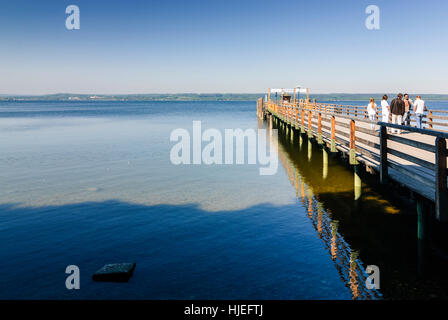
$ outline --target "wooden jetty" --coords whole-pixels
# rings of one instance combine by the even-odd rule
[[[418,129],[412,126],[413,118],[410,126],[399,125],[368,120],[366,106],[360,106],[333,104],[311,102],[307,95],[307,99],[296,99],[296,89],[282,89],[278,99],[271,99],[271,88],[266,99],[260,98],[257,102],[257,114],[259,118],[271,117],[301,136],[305,135],[310,139],[314,139],[331,153],[338,153],[348,157],[350,165],[354,166],[355,174],[359,164],[364,165],[367,171],[378,174],[381,182],[385,184],[393,181],[409,189],[422,199],[417,205],[417,213],[422,217],[427,214],[426,206],[422,205],[424,198],[435,204],[435,218],[442,222],[448,222],[447,158],[448,154],[447,146],[448,132],[444,131],[448,126],[448,111],[436,110],[429,110],[423,122],[427,129]],[[389,133],[388,128],[402,129],[402,134]],[[284,99],[284,93],[293,92],[293,98]],[[377,120],[381,119],[381,113],[377,113]]]

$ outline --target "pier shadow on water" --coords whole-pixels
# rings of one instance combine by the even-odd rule
[[[2,265],[0,299],[351,299],[351,294],[345,283],[341,281],[327,254],[313,230],[296,205],[278,206],[263,204],[236,211],[209,212],[194,205],[139,205],[112,200],[104,202],[93,202],[41,207],[23,207],[11,204],[0,206],[0,260]],[[134,275],[128,283],[96,283],[91,280],[91,275],[105,263],[136,261],[137,265]],[[65,268],[69,265],[78,265],[81,273],[81,289],[69,291],[65,287]]]
[[[309,216],[319,236],[325,243],[343,279],[351,285],[344,269],[351,264],[334,255],[336,247],[347,260],[353,261],[353,256],[357,257],[358,269],[364,268],[368,265],[377,265],[380,270],[380,293],[384,299],[448,299],[448,284],[444,272],[448,266],[448,261],[431,253],[427,243],[417,240],[417,218],[415,206],[396,198],[369,176],[360,174],[344,164],[344,160],[332,155],[305,135],[300,135],[298,131],[273,123],[272,128],[279,130],[279,156],[282,164],[291,181],[292,186],[296,189],[298,198],[304,205],[309,206]],[[365,298],[354,290],[352,290],[352,298]]]

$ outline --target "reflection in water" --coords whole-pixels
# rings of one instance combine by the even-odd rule
[[[381,297],[381,293],[374,289],[367,289],[365,285],[367,276],[364,266],[358,257],[359,253],[351,248],[338,231],[339,222],[331,218],[331,214],[325,210],[323,204],[320,202],[311,185],[305,182],[305,178],[301,174],[302,167],[293,159],[286,149],[286,143],[292,144],[290,138],[285,131],[286,137],[282,141],[279,133],[279,144],[278,148],[279,152],[279,158],[284,168],[287,173],[292,186],[296,189],[296,193],[303,205],[307,208],[308,217],[313,225],[319,236],[323,241],[325,246],[335,265],[342,280],[351,291],[352,299],[377,299]],[[311,141],[307,141],[307,161],[311,163],[313,150]],[[358,180],[355,184],[355,198],[357,201],[360,197],[361,181],[358,175]],[[322,176],[323,179],[327,178],[328,172],[328,156],[326,156],[324,150],[324,168]]]
[[[401,201],[395,196],[399,191],[392,193],[382,187],[372,175],[363,173],[360,166],[350,166],[342,165],[343,160],[309,142],[305,135],[296,136],[292,141],[283,129],[279,134],[279,158],[295,189],[298,199],[306,210],[306,214],[326,248],[345,285],[349,288],[353,299],[423,299],[446,298],[448,285],[445,273],[448,262],[428,249],[425,244],[417,239],[417,217],[414,205]],[[365,270],[368,265],[375,265],[379,267],[381,283],[378,291],[367,289],[365,283],[367,275]],[[273,128],[283,128],[274,121]]]

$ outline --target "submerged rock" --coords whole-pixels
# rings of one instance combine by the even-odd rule
[[[97,271],[92,277],[93,281],[114,282],[127,282],[132,276],[137,263],[134,262],[132,263],[127,263],[107,264]]]

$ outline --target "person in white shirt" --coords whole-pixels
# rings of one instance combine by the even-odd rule
[[[388,101],[388,96],[384,94],[381,103],[382,110],[381,108],[382,119],[382,122],[387,123],[389,123],[390,111],[390,107]],[[387,129],[388,133],[390,131],[388,127]]]
[[[425,103],[424,100],[421,100],[421,96],[417,96],[417,97],[414,103],[414,111],[416,118],[417,126],[419,129],[423,129],[422,121],[423,115],[424,117],[424,112],[426,109]]]
[[[374,130],[375,128],[375,123],[372,122],[376,122],[376,112],[377,106],[375,103],[374,98],[370,98],[370,102],[368,106],[367,107],[367,111],[369,118],[370,121],[372,121],[371,126],[371,130]]]

